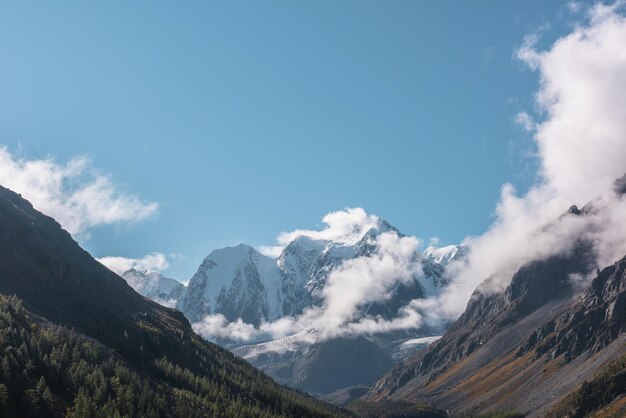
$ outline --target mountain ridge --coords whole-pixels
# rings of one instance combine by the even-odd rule
[[[189,322],[181,312],[160,305],[138,294],[120,277],[99,263],[83,250],[57,222],[35,210],[31,204],[6,188],[0,187],[0,294],[17,296],[22,302],[11,302],[6,309],[11,321],[29,321],[22,334],[18,333],[15,341],[5,339],[2,343],[16,344],[10,349],[15,353],[7,367],[12,370],[31,360],[44,361],[42,373],[52,373],[49,363],[52,354],[43,357],[42,348],[22,349],[27,329],[38,333],[38,326],[45,330],[47,321],[66,330],[57,335],[36,334],[32,338],[61,339],[58,346],[62,350],[64,339],[76,333],[107,348],[99,356],[119,356],[123,366],[147,377],[158,384],[169,402],[140,406],[141,398],[132,398],[133,412],[127,415],[135,417],[144,407],[154,408],[155,416],[202,416],[213,410],[217,416],[239,416],[243,410],[254,416],[338,416],[343,412],[276,384],[271,379],[228,351],[204,340],[194,333]],[[48,389],[65,391],[51,393],[54,399],[63,399],[78,410],[94,411],[110,402],[121,402],[122,393],[95,386],[54,386],[50,380]],[[25,385],[15,386],[12,372],[2,376],[3,385],[9,384],[9,389],[29,391],[36,386],[36,375],[20,380]],[[111,378],[118,373],[114,367],[100,371]],[[16,404],[18,417],[24,415],[23,404]],[[60,415],[62,410],[43,409],[49,414]],[[21,317],[19,311],[21,304],[29,313]],[[30,399],[24,393],[16,394],[16,399]],[[46,321],[33,322],[37,315]]]
[[[572,299],[575,292],[560,292],[556,286],[545,288],[544,283],[563,284],[562,279],[568,277],[568,271],[585,269],[590,247],[582,244],[568,256],[559,256],[532,263],[519,270],[504,293],[492,296],[475,296],[468,304],[467,310],[439,341],[396,367],[377,382],[367,396],[373,400],[394,399],[420,399],[456,413],[486,413],[511,408],[531,417],[545,415],[562,399],[574,390],[585,380],[593,379],[597,371],[615,359],[626,350],[626,324],[624,304],[626,297],[626,257],[598,272],[589,287],[581,297]],[[528,305],[525,295],[536,295],[543,293],[544,298],[532,297],[533,303]]]

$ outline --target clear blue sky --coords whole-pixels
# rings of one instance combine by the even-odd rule
[[[425,238],[439,236],[444,244],[458,242],[466,235],[482,233],[490,223],[502,183],[511,182],[524,190],[534,179],[529,135],[512,122],[518,111],[532,111],[537,76],[511,57],[525,35],[540,29],[546,42],[567,30],[572,21],[564,2],[528,1],[375,1],[358,1],[86,2],[0,2],[0,143],[31,158],[53,155],[60,163],[80,154],[88,155],[99,169],[110,174],[123,189],[160,204],[158,216],[133,226],[99,228],[82,244],[95,256],[113,255],[138,257],[154,251],[182,254],[167,273],[186,280],[211,249],[243,241],[253,245],[271,244],[280,231],[315,227],[326,212],[356,205],[387,219],[405,233]]]

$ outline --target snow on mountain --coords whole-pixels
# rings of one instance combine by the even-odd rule
[[[233,321],[240,318],[245,322],[257,325],[263,320],[273,320],[282,315],[282,288],[283,277],[276,260],[262,254],[248,245],[242,244],[234,247],[228,247],[214,251],[206,257],[189,283],[185,296],[179,304],[179,307],[192,322],[200,321],[205,315],[220,313],[228,320]]]
[[[447,267],[451,262],[462,259],[467,256],[467,247],[460,245],[451,245],[443,247],[430,246],[422,253],[422,268],[424,272],[424,278],[420,281],[425,288],[428,296],[436,295],[440,289],[444,287],[448,284],[449,280],[446,276],[445,272]]]
[[[191,280],[177,306],[192,323],[200,321],[207,315],[221,314],[230,322],[240,319],[244,322],[255,326],[284,317],[297,317],[308,307],[321,305],[323,301],[323,292],[330,274],[348,260],[371,256],[377,252],[379,236],[391,231],[403,237],[397,229],[383,219],[368,217],[367,228],[360,225],[346,228],[339,234],[322,234],[306,231],[290,234],[291,242],[286,242],[278,257],[272,258],[245,244],[216,250],[206,257]],[[399,310],[413,299],[427,297],[437,294],[446,281],[444,275],[445,265],[463,254],[460,246],[449,246],[444,248],[429,247],[423,256],[416,252],[415,258],[423,261],[423,274],[416,274],[413,283],[399,283],[390,290],[391,297],[387,300],[362,306],[362,314],[379,315],[389,319],[395,316]]]
[[[278,258],[271,258],[244,244],[213,251],[202,263],[191,280],[178,307],[193,323],[199,321],[206,315],[223,314],[229,322],[240,318],[245,322],[257,325],[265,321],[271,321],[286,316],[296,316],[306,308],[321,301],[321,292],[329,273],[341,265],[345,260],[370,254],[375,247],[377,234],[395,229],[385,221],[380,220],[368,229],[355,228],[340,236],[340,241],[313,238],[305,235],[296,235],[282,250]]]
[[[241,346],[233,350],[233,352],[250,362],[263,357],[265,361],[271,360],[280,357],[284,360],[285,356],[289,357],[293,357],[302,355],[305,349],[312,344],[316,342],[316,337],[315,330],[311,329],[307,329],[291,336],[266,342]]]
[[[466,251],[466,247],[458,245],[451,245],[443,247],[430,246],[423,252],[423,256],[424,260],[428,260],[433,262],[444,266],[448,264],[453,260],[465,255]]]
[[[401,361],[406,358],[418,351],[426,347],[435,342],[441,338],[441,336],[430,336],[428,337],[424,337],[409,339],[405,341],[396,347],[392,354],[392,359],[397,362]]]
[[[183,284],[174,279],[168,278],[156,272],[146,270],[142,271],[131,269],[121,275],[133,289],[142,295],[151,299],[165,306],[172,307],[176,307],[178,301],[184,293],[185,287]]]
[[[349,211],[335,215],[340,225],[330,224],[322,231],[301,230],[285,234],[269,254],[277,254],[270,257],[245,244],[212,251],[202,262],[186,288],[173,300],[170,288],[157,275],[145,275],[133,281],[138,272],[126,274],[128,281],[144,294],[174,303],[193,324],[202,326],[202,335],[230,348],[236,353],[283,383],[313,390],[332,390],[354,384],[369,384],[374,377],[360,374],[365,368],[363,364],[379,364],[381,373],[394,360],[398,361],[434,340],[417,338],[442,332],[438,325],[415,323],[419,330],[409,327],[384,331],[363,330],[363,334],[322,336],[313,316],[322,315],[332,300],[347,303],[344,297],[359,293],[359,281],[375,283],[371,287],[378,297],[353,301],[347,319],[353,321],[361,319],[391,323],[402,315],[413,300],[436,296],[447,283],[446,268],[451,262],[465,256],[466,250],[461,246],[429,247],[420,255],[417,241],[401,254],[399,243],[408,238],[383,219]],[[379,273],[379,265],[391,263],[408,264],[400,269],[390,264]],[[351,225],[345,217],[355,216],[365,223]],[[329,366],[328,359],[341,359],[341,367]],[[333,377],[320,380],[319,370]],[[348,280],[349,285],[337,285],[338,280]],[[400,277],[388,277],[388,271],[392,271]]]

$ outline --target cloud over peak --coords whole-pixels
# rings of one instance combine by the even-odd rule
[[[277,257],[285,246],[294,240],[300,237],[306,237],[317,240],[332,241],[341,244],[352,245],[359,241],[371,228],[379,228],[381,224],[381,220],[377,215],[369,214],[362,208],[346,208],[346,209],[328,213],[321,219],[325,226],[319,230],[298,229],[293,231],[280,233],[277,238],[277,245],[260,247],[260,251],[264,254],[273,257]]]

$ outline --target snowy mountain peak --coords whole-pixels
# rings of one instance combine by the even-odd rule
[[[227,262],[225,263],[233,262],[236,260],[241,260],[246,258],[261,257],[266,257],[252,247],[243,243],[238,244],[238,245],[230,247],[226,247],[219,249],[214,250],[205,258],[214,262]]]
[[[424,251],[423,255],[423,259],[442,265],[446,265],[453,260],[465,256],[467,251],[466,247],[459,245],[451,245],[443,247],[430,246]]]
[[[184,285],[176,280],[164,276],[157,272],[148,270],[140,271],[132,268],[121,275],[134,290],[144,296],[154,300],[163,305],[170,307],[175,307],[177,302],[183,294],[185,289]]]
[[[272,248],[279,250],[275,258],[263,254],[249,245],[241,244],[212,251],[203,261],[195,273],[177,306],[192,323],[201,321],[208,315],[222,315],[225,320],[231,322],[239,320],[256,326],[285,317],[297,317],[307,308],[324,305],[324,291],[329,277],[347,261],[374,256],[380,248],[382,235],[389,232],[405,237],[399,230],[384,219],[357,209],[328,214],[323,220],[328,226],[322,230],[298,230],[280,235],[278,241],[282,246]],[[463,253],[460,246],[429,247],[422,256],[415,250],[415,262],[422,261],[422,274],[416,270],[413,281],[394,284],[386,300],[359,306],[363,314],[390,318],[413,299],[436,295],[447,282],[445,276],[445,265]]]
[[[262,254],[251,246],[244,244],[215,250],[206,257],[191,280],[184,298],[180,304],[180,308],[192,322],[200,320],[206,315],[220,313],[229,320],[233,321],[239,318],[247,322],[257,325],[263,320],[276,318],[280,313],[282,276],[276,260]]]

